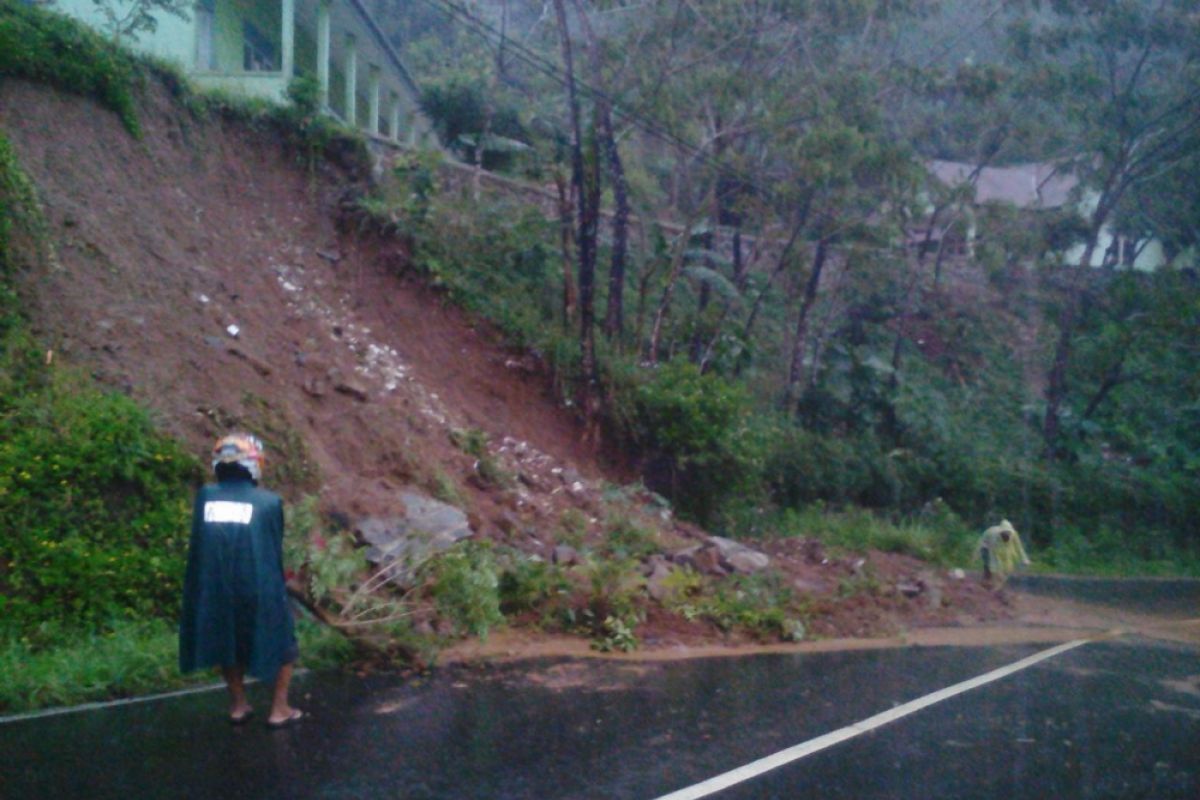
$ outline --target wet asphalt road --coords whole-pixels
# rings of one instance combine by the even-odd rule
[[[223,696],[217,692],[0,725],[0,798],[654,798],[1033,654],[1043,645],[988,648],[941,647],[767,656],[658,664],[537,662],[467,671],[444,670],[425,682],[310,675],[297,679],[297,699],[314,714],[311,722],[286,731],[267,731],[260,721],[235,729],[223,722]],[[1128,637],[1091,643],[715,795],[731,798],[1200,798],[1200,650],[1177,644]],[[260,708],[266,692],[255,686]]]
[[[1166,618],[1200,618],[1200,580],[1173,578],[1133,578],[1119,579],[1038,575],[1016,575],[1009,580],[1008,587],[1013,590],[1043,596],[1067,599],[1084,603],[1117,608],[1128,611],[1147,613]]]

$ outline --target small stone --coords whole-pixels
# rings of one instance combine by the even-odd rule
[[[230,324],[225,329],[228,335],[233,338],[238,338],[240,334],[240,328],[235,324]]]
[[[367,390],[357,383],[350,381],[340,381],[334,385],[334,389],[339,393],[347,395],[360,402],[367,402],[369,398]]]
[[[321,398],[325,396],[326,392],[324,387],[319,379],[315,378],[309,378],[302,382],[301,387],[305,393],[315,398]]]
[[[568,566],[580,563],[580,558],[578,552],[573,548],[567,545],[557,545],[553,550],[551,556],[552,563],[557,565]]]

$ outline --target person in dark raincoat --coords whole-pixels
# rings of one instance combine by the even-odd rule
[[[219,440],[213,450],[213,468],[218,483],[204,486],[196,496],[184,587],[180,634],[180,667],[183,672],[220,666],[231,699],[229,719],[234,725],[247,721],[253,713],[245,695],[244,680],[246,673],[275,686],[267,726],[279,727],[300,721],[305,714],[288,703],[288,690],[298,649],[286,591],[282,557],[284,523],[281,497],[258,487],[264,450],[257,437],[234,433]]]

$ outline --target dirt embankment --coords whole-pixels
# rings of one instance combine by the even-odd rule
[[[42,199],[55,256],[24,277],[23,289],[38,333],[62,362],[84,366],[104,384],[129,393],[153,409],[161,425],[200,452],[232,424],[256,429],[288,455],[286,473],[272,476],[286,493],[318,492],[324,509],[351,519],[397,513],[400,489],[413,484],[435,493],[453,485],[476,533],[545,556],[556,543],[562,514],[573,508],[595,533],[603,528],[602,480],[627,480],[627,469],[604,461],[584,441],[572,411],[557,404],[537,363],[502,346],[497,335],[395,268],[408,258],[401,243],[362,239],[338,226],[339,201],[360,176],[326,163],[310,169],[271,129],[190,113],[152,81],[142,102],[143,140],[132,139],[114,115],[88,101],[19,80],[0,82],[0,123]],[[1003,599],[967,580],[955,580],[906,557],[872,554],[868,567],[879,591],[844,592],[864,565],[826,557],[801,540],[769,544],[764,550],[798,589],[814,596],[814,633],[827,637],[895,634],[920,625],[959,625],[1012,616]],[[483,431],[498,460],[520,478],[516,488],[497,489],[471,480],[476,464],[449,436],[455,430]],[[648,645],[666,648],[724,641],[714,629],[653,612],[639,634]],[[704,533],[666,523],[666,542],[681,547]]]

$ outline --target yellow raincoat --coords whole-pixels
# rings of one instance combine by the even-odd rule
[[[1023,565],[1031,564],[1024,548],[1019,535],[1009,521],[1005,519],[999,524],[986,529],[979,539],[978,552],[984,564],[984,578],[996,576],[1002,583],[1015,568],[1018,562]]]

